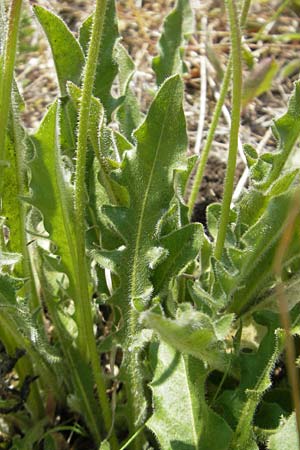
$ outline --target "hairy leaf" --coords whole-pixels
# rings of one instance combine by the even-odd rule
[[[56,252],[61,258],[59,266],[62,272],[66,273],[69,279],[71,289],[73,289],[74,271],[73,262],[73,258],[69,250],[76,247],[71,243],[74,238],[74,223],[70,219],[72,214],[71,191],[71,187],[65,179],[62,169],[62,162],[58,142],[58,104],[56,101],[50,108],[42,123],[38,131],[32,138],[35,150],[35,154],[34,158],[30,164],[31,174],[31,196],[26,200],[36,207],[42,214],[45,228],[48,233],[51,240],[56,245]]]
[[[185,357],[176,352],[173,348],[164,343],[160,343],[155,355],[156,363],[154,378],[150,385],[153,393],[153,403],[154,413],[146,424],[153,432],[158,439],[161,450],[179,450],[183,449],[196,450],[227,450],[232,435],[232,431],[225,421],[208,407],[205,400],[205,382],[207,375],[207,371],[201,362],[192,357]]]
[[[242,240],[244,248],[242,252],[238,253],[229,249],[229,254],[235,267],[233,275],[234,279],[227,288],[222,284],[224,290],[231,299],[228,310],[239,314],[244,311],[255,298],[255,296],[263,287],[267,287],[266,282],[270,282],[274,278],[272,264],[278,243],[285,225],[291,206],[291,193],[288,192],[272,199],[268,204],[265,212],[259,220],[243,234]],[[294,256],[299,254],[299,246],[295,237],[291,246]],[[291,257],[287,251],[286,258]]]
[[[121,285],[125,295],[125,299],[116,296],[121,307],[127,310],[134,298],[140,298],[144,300],[146,306],[151,295],[152,289],[149,279],[150,272],[149,261],[146,255],[157,243],[155,235],[156,226],[162,214],[168,207],[172,197],[173,169],[183,164],[186,143],[185,122],[182,109],[182,83],[176,75],[165,83],[157,95],[144,122],[135,133],[138,148],[125,152],[121,170],[116,173],[118,182],[127,188],[129,195],[130,208],[122,208],[107,206],[103,210],[112,226],[126,244],[126,257],[128,261],[127,270],[120,272],[122,278]]]
[[[260,318],[261,323],[269,327],[267,335],[262,342],[258,351],[256,354],[245,355],[241,360],[242,365],[241,382],[237,396],[246,397],[244,404],[238,415],[238,422],[230,446],[230,450],[249,448],[257,448],[255,441],[255,437],[252,425],[255,412],[264,392],[271,386],[270,375],[279,356],[282,348],[282,335],[279,330],[274,330],[273,316],[269,314]]]
[[[163,32],[159,41],[159,55],[153,59],[153,70],[155,71],[157,79],[157,84],[159,85],[168,77],[177,73],[182,73],[183,69],[182,56],[181,48],[183,44],[186,35],[193,32],[193,16],[189,0],[177,0],[175,8],[167,17],[164,22],[164,27]]]
[[[84,54],[79,44],[71,32],[60,18],[53,13],[41,6],[35,5],[34,8],[34,12],[45,32],[52,50],[53,58],[55,64],[57,76],[61,94],[62,96],[66,96],[66,85],[67,81],[71,81],[79,85],[84,62]]]
[[[9,243],[9,247],[10,252],[18,253],[22,253],[23,250],[22,245],[22,231],[20,209],[20,189],[18,177],[18,169],[16,163],[16,153],[14,144],[14,140],[7,136],[6,143],[6,154],[9,161],[9,164],[3,173],[4,174],[2,202],[1,207],[1,214],[5,219],[5,223],[9,228],[10,232],[9,235],[10,239]]]
[[[111,178],[110,174],[113,168],[110,162],[104,153],[103,150],[100,137],[105,125],[105,120],[103,107],[100,102],[96,97],[92,97],[89,126],[89,139],[99,163],[99,179],[107,194],[109,200],[111,204],[122,205],[128,203],[127,196],[125,188],[122,188],[116,181]],[[68,92],[77,109],[79,108],[80,101],[82,90],[72,83],[68,83]],[[97,206],[99,209],[99,204]]]
[[[182,304],[178,312],[176,320],[167,319],[160,315],[149,311],[144,312],[141,316],[141,319],[145,325],[155,330],[164,341],[182,353],[196,357],[208,364],[213,368],[217,368],[225,371],[229,363],[229,359],[225,352],[224,342],[222,342],[230,331],[230,327],[234,317],[233,315],[227,315],[227,321],[222,324],[226,326],[222,329],[222,325],[218,328],[218,324],[213,322],[209,316],[201,312],[193,310],[189,304]]]
[[[295,412],[286,420],[283,419],[281,424],[279,428],[274,435],[270,437],[267,448],[270,450],[288,450],[295,449],[299,447],[299,437],[298,433]]]
[[[107,267],[117,272],[120,279],[120,286],[115,291],[110,301],[123,310],[124,317],[128,317],[124,330],[124,341],[125,345],[124,366],[129,371],[128,382],[134,384],[133,391],[135,404],[134,413],[137,426],[142,417],[145,406],[142,393],[141,375],[138,370],[138,350],[134,343],[135,336],[140,326],[137,319],[139,311],[147,308],[152,297],[153,289],[150,279],[152,261],[148,259],[151,253],[156,257],[152,250],[157,244],[156,227],[161,217],[168,208],[173,195],[173,175],[174,169],[183,165],[187,140],[185,128],[185,121],[182,108],[182,83],[179,77],[175,76],[167,80],[162,86],[152,104],[145,120],[139,128],[134,133],[137,143],[137,148],[124,153],[124,157],[120,170],[116,172],[116,178],[118,182],[126,187],[129,195],[129,208],[108,206],[101,208],[115,233],[123,239],[125,246],[122,250],[122,259],[117,250],[101,254],[107,259],[102,261],[103,267]]]
[[[173,277],[177,275],[185,268],[188,263],[197,257],[202,243],[203,235],[203,227],[199,224],[190,224],[165,236],[160,239],[159,243],[168,253],[168,255],[164,262],[158,265],[154,273],[153,278],[154,289],[156,293],[160,292],[162,288],[167,289],[168,287],[168,283],[171,279]]]
[[[272,183],[277,180],[295,144],[299,137],[300,131],[300,109],[299,105],[300,91],[300,83],[296,81],[294,92],[290,99],[287,113],[275,121],[273,128],[274,134],[278,141],[278,147],[276,153],[268,153],[262,154],[255,164],[250,170],[255,171],[257,168],[262,173],[260,178],[256,183],[254,179],[255,186],[260,190],[265,190],[269,189]]]
[[[103,105],[109,121],[112,112],[118,104],[118,100],[112,96],[111,89],[118,72],[118,66],[114,56],[114,46],[119,37],[115,7],[115,0],[108,0],[105,13],[104,26],[102,36],[103,36],[100,47],[98,56],[96,74],[93,93],[95,97],[98,97]],[[87,50],[91,31],[93,16],[90,16],[84,21],[80,30],[80,34],[79,41],[85,53],[87,53]]]
[[[115,58],[119,67],[119,81],[121,94],[124,98],[117,112],[117,117],[121,127],[121,130],[129,141],[133,141],[132,133],[140,124],[142,118],[136,96],[129,85],[134,72],[135,67],[133,62],[125,48],[121,44],[117,44],[115,52]]]

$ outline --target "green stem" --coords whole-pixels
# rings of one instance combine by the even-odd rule
[[[4,178],[3,173],[7,164],[6,158],[5,145],[6,134],[11,100],[11,96],[15,59],[16,55],[18,34],[22,3],[22,0],[11,0],[11,3],[9,13],[8,26],[4,49],[2,72],[0,82],[0,195],[1,197],[3,186],[3,180]]]
[[[226,0],[226,4],[228,13],[231,33],[232,59],[233,73],[232,100],[231,126],[230,133],[229,151],[227,168],[225,180],[224,193],[221,210],[221,215],[215,250],[215,256],[217,259],[221,259],[225,240],[230,210],[230,206],[233,192],[234,180],[238,147],[238,137],[240,121],[242,85],[241,41],[240,28],[237,9],[235,0]]]
[[[22,5],[22,0],[12,0],[10,6],[8,17],[8,27],[4,47],[2,62],[0,84],[0,197],[3,189],[4,174],[5,166],[9,163],[6,160],[6,136],[10,110],[14,69],[17,47],[18,34]],[[16,160],[18,191],[20,195],[24,192],[23,163],[21,153],[19,136],[17,136],[17,125],[13,114],[13,129],[16,152]],[[37,420],[44,415],[44,410],[37,383],[33,383],[30,393],[29,404],[34,420]],[[24,276],[29,275],[25,231],[25,215],[24,206],[20,205],[20,221],[22,229],[21,235],[22,237],[22,246],[24,255],[23,264]],[[27,375],[34,372],[28,356],[25,356],[17,365],[17,370],[22,380]],[[16,342],[16,332],[8,327],[7,320],[2,325],[3,332],[6,327],[7,339],[11,346],[17,346],[22,347],[22,342]]]
[[[193,183],[190,196],[188,202],[189,213],[189,217],[191,218],[195,204],[197,200],[198,193],[202,182],[205,168],[215,133],[216,128],[218,124],[223,105],[228,92],[231,75],[231,70],[232,66],[230,57],[224,76],[221,89],[219,98],[216,105],[213,115],[211,124],[209,130],[204,148],[201,153],[199,162]]]
[[[32,312],[37,310],[41,306],[35,283],[31,265],[27,243],[26,228],[26,209],[25,202],[19,199],[19,213],[21,233],[21,241],[23,260],[22,258],[23,277],[28,280],[25,293],[28,294],[30,305],[30,309]],[[25,149],[23,131],[19,121],[18,113],[13,106],[12,111],[12,125],[15,154],[15,160],[16,174],[18,189],[18,194],[20,198],[25,197],[26,192],[24,159]],[[40,323],[43,324],[42,313],[39,314]]]
[[[85,249],[85,215],[86,191],[85,186],[86,158],[88,135],[88,128],[92,94],[96,70],[96,64],[98,56],[103,29],[107,0],[96,0],[96,5],[91,36],[83,78],[82,95],[79,112],[79,118],[77,148],[77,159],[75,179],[75,193],[74,206],[76,221],[76,241],[77,263],[77,287],[78,293],[77,312],[79,335],[79,348],[81,353],[84,358],[90,360],[99,398],[106,431],[109,432],[112,426],[112,416],[110,407],[106,393],[105,380],[100,365],[95,338],[93,332],[93,321],[91,304],[89,302],[90,297],[89,290],[88,272]],[[110,441],[113,448],[117,448],[117,442],[113,432]]]
[[[216,130],[220,117],[223,105],[228,92],[232,69],[232,57],[230,57],[223,79],[221,88],[219,98],[216,104],[211,123],[208,133],[206,142],[202,152],[201,153],[200,158],[193,183],[190,196],[188,202],[189,214],[189,218],[191,218],[195,204],[196,203],[199,190],[202,183],[205,168]],[[251,2],[251,0],[245,0],[243,4],[243,8],[241,14],[241,28],[245,26],[246,21]]]
[[[251,3],[251,0],[244,0],[243,6],[240,19],[240,26],[242,30],[245,27],[247,18]]]

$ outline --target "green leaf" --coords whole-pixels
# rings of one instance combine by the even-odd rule
[[[115,4],[115,0],[107,0],[107,4],[105,13],[103,33],[97,61],[97,66],[93,92],[94,96],[99,98],[104,108],[109,122],[111,114],[118,104],[118,100],[112,96],[111,89],[118,72],[118,66],[114,56],[114,50],[115,44],[119,37],[116,15]],[[93,16],[89,16],[82,24],[80,31],[79,41],[85,53],[87,53],[88,44],[89,42],[93,18]]]
[[[259,96],[270,89],[273,80],[278,70],[278,65],[276,61],[271,58],[266,58],[258,63],[246,78],[243,84],[242,102],[242,106],[244,107],[255,98]]]
[[[285,79],[286,78],[290,77],[297,73],[299,73],[300,67],[300,59],[298,58],[293,58],[292,61],[285,61],[283,66],[281,69],[280,73],[280,77],[279,77],[281,81]]]
[[[295,144],[299,137],[300,131],[300,82],[296,82],[294,91],[290,99],[287,113],[285,114],[274,122],[273,132],[278,142],[278,150],[274,153],[266,153],[261,156],[252,168],[253,171],[260,167],[265,166],[263,170],[264,172],[258,181],[254,180],[254,184],[256,188],[263,191],[267,191],[270,187],[279,177],[290,154],[293,149]]]
[[[150,385],[153,393],[153,403],[154,413],[147,422],[147,426],[155,434],[162,450],[227,450],[232,435],[232,431],[222,418],[208,408],[205,399],[205,382],[207,375],[207,371],[201,362],[191,357],[185,357],[176,352],[173,348],[164,343],[160,343],[155,353],[156,364],[154,378]]]
[[[218,331],[218,326],[213,322],[209,316],[201,312],[192,309],[190,304],[181,304],[182,311],[178,311],[176,320],[172,320],[155,313],[148,311],[142,313],[141,320],[144,324],[158,333],[161,339],[182,353],[193,356],[207,363],[213,368],[225,371],[229,361],[228,355],[226,355],[225,350],[222,346],[224,345],[219,338],[219,330],[221,333],[222,325]],[[223,329],[222,336],[228,334],[233,317],[233,315],[229,315],[226,325],[226,329]]]
[[[46,425],[47,425],[48,419],[49,418],[45,417],[33,425],[31,429],[27,431],[25,436],[21,438],[20,437],[16,437],[14,438],[12,443],[11,450],[26,450],[30,448],[34,448],[43,436]]]
[[[264,319],[262,324],[270,326],[269,331],[260,346],[259,351],[255,354],[246,355],[242,360],[242,366],[241,383],[239,389],[241,397],[247,397],[239,414],[238,423],[231,442],[230,450],[252,448],[257,448],[252,424],[255,412],[264,392],[271,386],[270,376],[276,361],[280,354],[282,347],[282,337],[280,331],[273,328],[269,321],[270,320],[267,316],[265,321]]]
[[[91,101],[91,106],[89,118],[89,128],[88,130],[89,134],[89,138],[92,144],[96,154],[100,160],[100,132],[104,124],[105,119],[103,107],[99,100],[96,97],[92,96]],[[72,100],[77,110],[79,109],[82,95],[82,89],[77,86],[71,82],[67,82],[67,89],[68,93]]]
[[[216,298],[204,290],[199,280],[193,281],[189,280],[187,285],[188,287],[189,293],[198,311],[206,312],[210,314],[214,311],[218,310],[220,306]]]
[[[288,305],[288,310],[290,311],[299,303],[300,299],[299,297],[300,279],[299,272],[292,277],[292,278],[287,281],[283,283],[284,294]],[[275,292],[271,292],[264,300],[263,307],[274,312],[278,312],[278,294]]]
[[[286,450],[297,449],[299,446],[299,437],[297,428],[296,417],[295,412],[286,420],[282,419],[281,425],[274,435],[270,437],[267,448],[270,450]]]
[[[20,189],[18,176],[18,172],[16,164],[16,156],[14,142],[7,134],[6,141],[6,153],[9,164],[4,171],[3,192],[1,200],[1,216],[5,216],[5,223],[8,227],[10,232],[10,239],[8,247],[9,251],[13,253],[22,253],[23,250],[22,245],[22,226],[20,210],[20,205],[21,201],[20,196]]]
[[[51,240],[56,245],[56,252],[61,259],[58,265],[58,270],[67,274],[72,290],[73,286],[74,274],[73,258],[70,252],[70,248],[75,248],[71,242],[74,242],[74,222],[70,218],[72,215],[72,192],[71,185],[67,183],[63,174],[62,161],[57,140],[58,129],[57,125],[58,115],[58,104],[56,101],[50,108],[47,114],[41,124],[39,129],[32,138],[35,150],[35,154],[34,158],[29,165],[31,170],[31,196],[25,199],[30,203],[36,207],[42,214],[45,228],[48,233]]]
[[[208,206],[206,211],[207,221],[207,225],[209,233],[215,240],[217,236],[221,214],[221,203],[213,203]],[[236,214],[234,210],[230,210],[229,217],[229,225],[227,228],[226,239],[226,243],[233,245],[235,244],[235,237],[231,229],[231,223],[236,222]]]
[[[128,203],[126,190],[111,178],[110,174],[112,170],[109,160],[103,152],[100,137],[105,126],[105,120],[103,107],[100,102],[99,99],[93,96],[92,98],[91,105],[90,117],[88,135],[94,151],[99,163],[99,169],[97,175],[99,174],[99,179],[102,185],[105,189],[108,197],[111,203],[114,204],[124,205]],[[79,109],[80,101],[82,90],[70,81],[67,85],[68,92],[74,103],[77,110]],[[95,204],[95,208],[94,213],[97,209],[100,210],[99,204]]]
[[[167,290],[168,284],[172,277],[176,276],[192,261],[198,256],[203,239],[203,228],[201,224],[189,224],[161,238],[159,242],[162,247],[167,250],[168,256],[156,269],[152,278],[154,286],[155,293],[160,292],[163,286]]]
[[[193,15],[189,0],[177,0],[175,8],[171,12],[166,18],[164,22],[164,28],[159,43],[159,56],[155,57],[153,60],[152,66],[157,78],[157,84],[159,85],[168,77],[177,73],[183,73],[182,52],[181,48],[184,42],[185,37],[193,32]]]
[[[135,66],[126,49],[119,43],[118,43],[115,49],[115,58],[119,67],[118,77],[119,75],[120,94],[124,97],[120,107],[118,108],[117,117],[120,124],[121,130],[129,141],[133,141],[132,133],[140,124],[142,118],[136,96],[130,87],[130,82],[134,72]]]
[[[255,296],[273,282],[274,278],[272,265],[279,240],[282,235],[290,209],[293,196],[291,191],[271,199],[264,213],[258,221],[243,234],[242,241],[244,249],[241,255],[240,266],[235,268],[239,270],[235,277],[235,286],[229,295],[231,299],[227,309],[228,311],[240,314],[248,308],[255,299]],[[295,236],[290,247],[290,251],[295,255],[299,254],[299,245]],[[287,259],[292,256],[287,251],[286,257]]]
[[[137,309],[146,309],[151,300],[153,289],[150,279],[149,255],[153,247],[157,247],[158,241],[156,234],[156,227],[163,214],[167,211],[174,194],[173,187],[174,170],[184,165],[187,140],[185,122],[182,106],[183,86],[179,76],[174,76],[165,82],[157,94],[144,121],[134,134],[137,142],[137,147],[124,153],[124,158],[120,169],[115,172],[116,181],[127,188],[129,196],[129,208],[106,206],[102,211],[119,237],[123,238],[126,247],[123,254],[122,270],[117,271],[120,279],[119,288],[115,290],[110,302],[120,308],[126,318],[124,329],[122,346],[124,350],[123,368],[127,369],[126,379],[129,384],[133,384],[134,397],[132,401],[136,404],[128,406],[133,410],[135,426],[141,424],[145,410],[145,403],[143,395],[142,376],[138,368],[139,350],[134,343],[135,336],[140,328]]]
[[[41,6],[35,5],[33,8],[36,16],[44,30],[46,34],[51,47],[61,94],[62,96],[66,96],[66,85],[67,81],[71,81],[76,84],[79,84],[84,63],[84,55],[79,44],[71,32],[60,18],[53,13]]]
[[[73,106],[69,101],[67,94],[67,82],[71,81],[79,86],[85,60],[83,52],[78,42],[62,20],[52,12],[40,6],[36,5],[34,7],[35,14],[44,30],[51,48],[58,81],[61,99],[60,124],[60,137],[61,151],[73,159],[75,148],[75,131],[77,124],[77,120],[76,113]]]
[[[152,288],[149,281],[150,269],[147,254],[157,243],[155,236],[156,226],[163,213],[168,207],[173,195],[173,190],[172,186],[174,169],[183,164],[185,151],[187,143],[184,117],[182,109],[182,83],[179,77],[175,76],[164,83],[157,95],[144,122],[135,133],[137,144],[136,149],[125,152],[121,170],[116,172],[116,178],[118,182],[126,187],[129,194],[130,208],[116,208],[108,207],[102,210],[110,221],[118,234],[126,240],[126,257],[128,261],[127,270],[123,270],[121,283],[124,290],[125,298],[120,305],[127,310],[133,298],[144,298],[145,293],[147,293],[145,300],[151,295]]]

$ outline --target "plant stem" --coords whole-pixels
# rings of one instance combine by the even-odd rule
[[[219,98],[216,105],[213,115],[212,120],[204,147],[201,153],[199,162],[193,183],[191,193],[188,202],[189,214],[189,218],[191,218],[198,194],[202,181],[205,168],[215,133],[216,128],[218,124],[223,105],[228,91],[231,75],[231,58],[230,58],[223,78],[222,85]]]
[[[27,208],[22,200],[19,200],[19,216],[21,232],[22,260],[23,278],[28,279],[25,291],[29,298],[30,310],[33,312],[37,310],[41,306],[34,280],[27,243],[26,228],[26,212]],[[18,113],[14,104],[13,103],[12,114],[12,125],[13,137],[15,152],[15,159],[16,175],[18,187],[18,194],[20,198],[25,197],[26,194],[25,189],[25,178],[24,176],[25,172],[24,161],[25,147],[23,131],[19,121]],[[40,324],[43,325],[42,312],[40,312],[39,317]]]
[[[74,206],[76,221],[77,282],[78,299],[77,306],[77,316],[79,335],[79,349],[83,357],[91,362],[93,374],[95,380],[105,426],[108,433],[112,426],[112,416],[111,411],[106,393],[105,380],[100,365],[95,338],[93,332],[93,323],[92,310],[90,302],[88,275],[88,271],[85,250],[85,202],[86,188],[85,183],[86,161],[86,157],[90,108],[98,56],[103,29],[107,0],[96,0],[96,6],[86,64],[84,69],[83,80],[82,95],[79,112],[79,117],[77,147],[77,160],[75,178],[75,191]],[[117,441],[112,432],[111,443],[113,448],[117,448]]]
[[[2,71],[0,82],[0,197],[3,189],[4,172],[6,164],[7,166],[5,147],[6,134],[8,121],[9,112],[11,101],[11,96],[14,68],[16,54],[18,34],[22,3],[22,0],[11,0],[8,23],[7,35],[5,40],[3,60]]]
[[[232,69],[232,57],[230,57],[223,79],[219,97],[215,107],[210,127],[208,133],[205,145],[201,153],[199,162],[193,183],[190,196],[188,202],[189,214],[189,218],[191,218],[196,201],[199,190],[202,183],[204,172],[208,157],[212,144],[215,133],[220,117],[223,105],[228,92]],[[246,21],[251,2],[251,0],[245,0],[243,4],[243,10],[242,8],[240,23],[241,21],[241,28],[245,26]]]
[[[7,128],[12,99],[12,89],[14,69],[17,47],[19,27],[22,5],[22,0],[12,0],[10,6],[8,17],[8,25],[4,45],[0,82],[0,199],[2,196],[4,181],[4,174],[5,168],[9,163],[6,159],[6,138]],[[18,133],[18,125],[13,112],[12,116],[14,140],[16,152],[16,164],[18,189],[19,195],[24,195],[24,179],[22,151],[20,147],[20,136]],[[44,409],[37,383],[34,382],[30,390],[29,403],[29,407],[35,421],[44,415]],[[19,216],[20,216],[21,233],[23,256],[23,276],[29,276],[28,255],[26,244],[25,225],[25,209],[20,200]],[[10,345],[12,350],[16,346],[22,347],[22,339],[17,343],[16,334],[13,327],[9,328],[7,320],[0,326],[8,339],[4,339],[4,343]],[[17,364],[17,372],[22,380],[27,375],[34,373],[30,359],[27,355]]]
[[[221,215],[215,249],[215,256],[217,259],[221,259],[225,240],[230,210],[230,206],[233,192],[234,180],[238,147],[238,137],[240,121],[242,85],[241,41],[240,30],[237,8],[235,0],[226,0],[225,3],[227,8],[230,26],[231,34],[232,60],[233,74],[232,99],[232,106],[231,123],[229,149],[228,162],[225,180],[224,193],[221,210]]]

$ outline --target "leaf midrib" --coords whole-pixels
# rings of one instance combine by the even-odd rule
[[[136,285],[137,285],[136,281],[138,276],[138,263],[140,243],[141,240],[145,213],[149,195],[149,193],[153,178],[161,144],[164,133],[168,115],[169,110],[172,98],[170,98],[166,110],[157,147],[156,148],[154,160],[152,166],[151,171],[148,182],[145,195],[143,201],[140,216],[138,223],[138,228],[134,253],[133,263],[132,278],[130,293],[131,298],[135,298]]]

